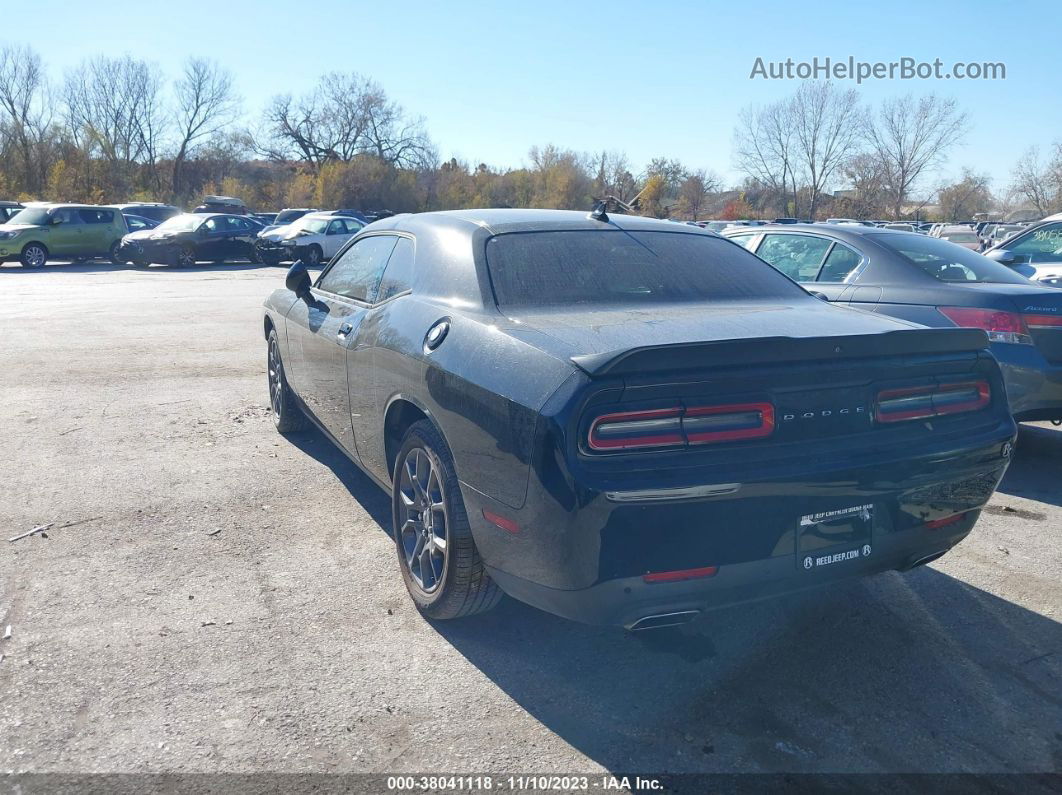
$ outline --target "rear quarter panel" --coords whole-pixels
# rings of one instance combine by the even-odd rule
[[[374,366],[376,385],[376,415],[373,422],[358,439],[360,453],[363,439],[367,441],[362,461],[381,479],[389,481],[383,432],[385,413],[395,399],[406,399],[420,407],[436,423],[449,443],[461,484],[513,508],[524,505],[533,439],[540,408],[557,388],[575,372],[575,367],[507,334],[494,323],[498,316],[458,312],[442,303],[422,301],[407,296],[383,305],[371,319],[376,339]],[[437,320],[449,318],[452,325],[446,339],[434,352],[424,351],[424,335]]]

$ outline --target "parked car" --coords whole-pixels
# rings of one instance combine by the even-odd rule
[[[1016,272],[1037,283],[1056,288],[1062,287],[1062,217],[1054,221],[1046,221],[1024,228],[985,251],[986,257],[1009,267]]]
[[[263,323],[272,411],[278,430],[288,433],[314,423],[391,496],[393,533],[400,572],[414,604],[430,619],[450,619],[486,610],[507,594],[568,618],[640,629],[680,623],[709,608],[887,570],[906,570],[944,555],[969,532],[1007,466],[1015,433],[998,367],[982,330],[928,328],[824,303],[729,241],[695,227],[638,217],[543,210],[478,210],[398,216],[365,228],[315,280],[300,261],[266,302]]]
[[[122,260],[141,266],[154,263],[188,267],[205,260],[217,264],[233,259],[243,259],[257,263],[255,244],[259,227],[245,217],[228,214],[205,214],[191,213],[175,216],[153,229],[127,234],[122,240],[118,255]]]
[[[126,226],[129,232],[135,232],[147,229],[153,229],[158,226],[160,222],[152,219],[124,213],[123,214]]]
[[[122,204],[108,205],[119,210],[125,215],[132,215],[153,220],[160,223],[182,212],[180,208],[167,204],[151,202],[134,202]]]
[[[42,267],[51,258],[82,260],[95,257],[107,257],[116,263],[120,261],[116,254],[121,238],[127,231],[122,214],[113,208],[75,204],[36,204],[24,208],[0,227],[0,262],[16,259],[25,267]]]
[[[0,201],[0,224],[5,223],[16,214],[25,208],[21,203],[12,201]]]
[[[288,225],[260,232],[257,242],[258,257],[266,264],[275,265],[287,260],[302,259],[309,266],[316,267],[331,259],[351,237],[361,231],[365,224],[352,217],[326,212],[316,212],[305,215]]]
[[[247,217],[252,217],[258,220],[264,226],[269,226],[274,224],[276,217],[279,213],[253,213]]]
[[[310,213],[320,212],[314,208],[287,208],[279,212],[272,221],[264,225],[264,231],[270,231],[273,229],[290,224],[302,217]]]
[[[976,231],[967,226],[945,226],[938,234],[938,238],[963,247],[972,251],[979,251],[981,247],[981,242]]]
[[[195,208],[192,213],[216,213],[242,215],[248,215],[249,211],[245,203],[241,199],[234,197],[210,195],[204,197],[203,203]]]
[[[794,280],[832,301],[932,327],[976,327],[988,332],[993,353],[1002,367],[1012,411],[1019,421],[1062,419],[1062,292],[1037,285],[995,261],[950,242],[917,234],[853,227],[784,227],[757,230],[755,237],[743,241],[750,250]],[[727,231],[729,239],[740,237]]]

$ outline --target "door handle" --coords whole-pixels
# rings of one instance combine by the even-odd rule
[[[340,327],[337,333],[337,337],[341,339],[345,339],[353,330],[353,325],[348,322],[344,322]]]

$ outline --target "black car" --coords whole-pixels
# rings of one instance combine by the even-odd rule
[[[562,616],[641,629],[684,622],[711,607],[886,570],[911,568],[941,556],[968,534],[1006,468],[1016,430],[984,331],[925,328],[821,302],[737,245],[696,227],[636,217],[543,210],[482,210],[396,216],[368,227],[343,248],[313,283],[301,262],[290,268],[286,287],[267,298],[263,321],[271,404],[278,431],[293,432],[313,422],[392,497],[394,536],[401,574],[416,606],[429,618],[454,618],[488,609],[505,593]]]
[[[1062,291],[1033,283],[1004,265],[954,243],[916,233],[848,225],[790,225],[746,230],[728,230],[723,233],[797,281],[831,301],[933,327],[973,327],[988,332],[992,352],[1001,364],[1013,413],[1018,421],[1062,420]]]
[[[203,260],[218,263],[233,259],[242,259],[257,263],[254,241],[262,227],[243,216],[224,214],[198,214],[190,213],[173,217],[154,228],[130,233],[123,237],[117,255],[123,260],[140,266],[155,263],[187,267]]]
[[[217,213],[240,215],[249,215],[250,213],[245,203],[241,199],[234,197],[209,195],[203,198],[203,202],[192,210],[193,213],[202,213],[206,214]]]

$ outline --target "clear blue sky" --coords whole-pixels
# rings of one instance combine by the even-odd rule
[[[637,168],[656,155],[677,157],[689,166],[712,168],[732,182],[731,143],[734,116],[746,104],[768,102],[795,90],[800,81],[749,80],[756,56],[769,60],[854,57],[865,61],[893,61],[907,55],[921,61],[1004,61],[1007,80],[871,81],[858,89],[867,101],[908,92],[953,95],[973,119],[965,144],[954,151],[942,177],[969,166],[994,176],[993,188],[1003,188],[1016,158],[1032,143],[1045,148],[1062,134],[1062,104],[1058,60],[1062,5],[1056,2],[869,3],[787,2],[668,3],[604,2],[319,2],[186,1],[179,4],[146,2],[129,5],[10,3],[4,6],[0,40],[33,43],[56,78],[88,55],[127,53],[156,62],[172,76],[188,54],[217,58],[233,71],[252,119],[272,94],[305,91],[323,72],[354,70],[374,78],[411,113],[424,116],[441,154],[499,166],[524,164],[529,147],[551,143],[578,151],[623,150]]]

